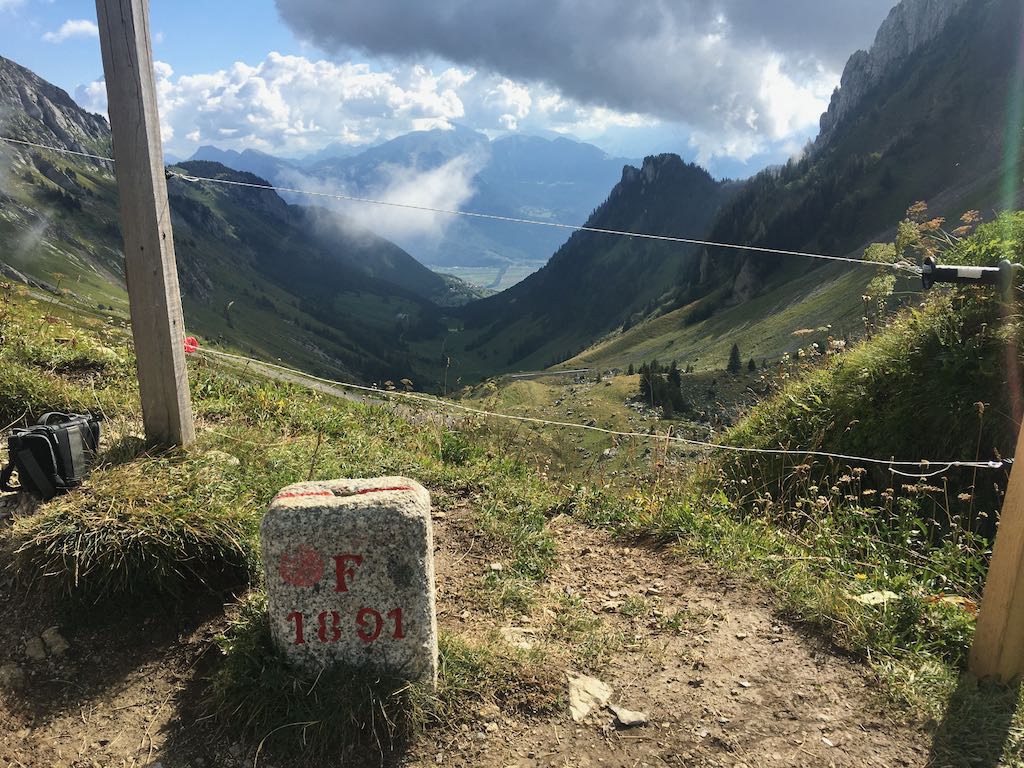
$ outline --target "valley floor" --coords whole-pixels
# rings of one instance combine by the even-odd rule
[[[543,267],[545,262],[538,262],[511,263],[494,266],[477,266],[469,267],[433,265],[427,268],[440,274],[445,274],[457,277],[474,286],[493,292],[498,292],[511,287]]]

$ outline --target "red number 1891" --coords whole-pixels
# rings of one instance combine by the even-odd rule
[[[370,643],[378,639],[385,628],[385,620],[378,611],[364,606],[356,613],[355,622],[358,628],[356,634],[365,643]],[[342,638],[341,615],[336,611],[323,611],[317,615],[317,636],[321,643],[334,643]],[[391,626],[390,638],[402,640],[405,636],[403,622],[403,613],[401,608],[396,608],[387,613]],[[305,644],[304,616],[300,611],[292,611],[285,619],[294,624],[295,636],[293,644]]]

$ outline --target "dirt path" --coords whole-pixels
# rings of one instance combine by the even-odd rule
[[[563,705],[556,714],[534,717],[488,709],[463,729],[431,730],[399,761],[406,765],[541,766],[763,766],[924,766],[929,743],[925,733],[888,718],[864,667],[836,655],[778,619],[767,596],[697,565],[681,563],[655,552],[627,547],[563,517],[550,522],[559,542],[559,565],[527,615],[495,616],[481,586],[495,558],[473,528],[469,508],[451,504],[436,519],[439,624],[443,630],[468,637],[503,637],[511,643],[541,647],[566,674],[591,673],[615,689],[610,701],[649,714],[649,724],[617,730],[610,712],[601,709],[577,724]],[[164,768],[209,768],[253,766],[253,750],[214,738],[208,724],[196,719],[195,703],[218,656],[212,639],[224,626],[223,606],[216,600],[140,619],[87,613],[69,619],[40,604],[12,600],[12,584],[0,576],[0,668],[22,675],[20,692],[0,692],[0,768],[31,766],[74,768],[160,765]],[[26,643],[56,624],[71,647],[61,655],[44,645],[41,658],[28,659]],[[287,768],[287,763],[260,758],[259,765]]]
[[[816,639],[809,639],[776,617],[771,599],[744,584],[649,550],[625,546],[563,517],[552,522],[559,544],[559,565],[535,611],[497,628],[507,638],[542,644],[564,664],[568,675],[587,671],[615,689],[610,701],[650,714],[648,725],[625,729],[615,728],[613,713],[602,709],[578,724],[567,713],[541,721],[502,715],[494,725],[435,740],[432,750],[423,744],[409,764],[524,766],[654,766],[921,766],[927,764],[929,739],[921,730],[890,719],[865,667],[837,656]],[[464,590],[491,567],[486,552],[477,544],[468,518],[457,509],[445,523],[439,561],[441,625],[461,633],[481,633],[495,621],[478,610]],[[574,637],[564,631],[567,624],[587,626]],[[594,642],[615,649],[605,654],[592,650]]]

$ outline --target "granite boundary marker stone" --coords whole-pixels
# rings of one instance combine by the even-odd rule
[[[260,532],[271,632],[275,643],[295,665],[314,671],[338,663],[381,669],[411,680],[424,680],[437,684],[437,640],[430,494],[418,482],[400,476],[371,479],[351,479],[297,483],[284,488],[274,497],[262,522]]]

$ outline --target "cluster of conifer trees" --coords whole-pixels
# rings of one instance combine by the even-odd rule
[[[664,418],[669,419],[680,413],[688,413],[693,406],[685,397],[682,390],[682,375],[692,373],[695,367],[689,365],[682,371],[674,359],[668,366],[660,363],[656,359],[650,362],[642,363],[638,370],[631,362],[627,371],[628,375],[640,374],[639,390],[642,400],[652,407],[661,407],[664,413]],[[734,344],[731,349],[726,371],[737,376],[743,368],[738,345]],[[746,366],[748,372],[757,372],[757,366],[754,360],[750,359]]]
[[[682,393],[682,372],[674,360],[668,367],[655,360],[648,363],[642,363],[639,369],[640,379],[640,394],[643,400],[653,407],[661,407],[666,420],[672,418],[678,413],[688,412],[691,406]],[[631,364],[629,374],[636,372]]]

